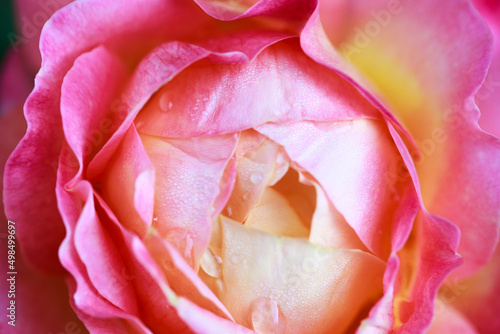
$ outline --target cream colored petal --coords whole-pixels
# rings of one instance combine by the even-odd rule
[[[328,198],[323,190],[319,185],[315,184],[316,194],[317,194],[316,205],[316,209],[314,213],[311,226],[311,230],[309,238],[310,242],[320,246],[332,248],[359,249],[364,251],[368,251],[366,247],[359,238],[359,237],[346,221],[342,214],[339,212]]]
[[[264,191],[260,200],[257,205],[250,212],[247,219],[245,221],[245,226],[261,230],[277,236],[282,236],[304,238],[308,238],[309,234],[309,230],[304,225],[298,215],[284,196],[277,191],[268,187]]]
[[[242,222],[246,219],[250,211],[259,201],[266,187],[275,183],[285,174],[288,169],[288,162],[284,155],[280,146],[252,130],[241,132],[236,152],[237,157],[236,180],[233,191],[230,197],[223,214],[237,221]]]
[[[287,333],[324,333],[341,332],[350,326],[362,309],[382,294],[382,279],[385,267],[384,262],[372,255],[357,250],[329,249],[313,245],[303,239],[278,237],[242,225],[224,218],[221,220],[223,237],[221,255],[222,275],[214,292],[224,304],[237,322],[251,328],[259,325],[269,331],[269,327],[274,324],[277,331]],[[271,314],[261,314],[267,309]]]
[[[297,166],[293,166],[293,168],[289,168],[287,173],[272,187],[285,197],[290,204],[301,219],[305,226],[310,227],[316,204],[316,195],[314,187],[308,178],[303,175],[303,171]]]

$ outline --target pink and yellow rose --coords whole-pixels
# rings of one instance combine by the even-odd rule
[[[499,265],[497,252],[500,218],[500,149],[496,81],[499,59],[497,36],[500,5],[495,1],[472,3],[468,1],[353,0],[274,0],[244,1],[196,0],[106,1],[87,0],[70,3],[55,13],[44,26],[40,40],[42,63],[24,110],[29,129],[5,165],[4,202],[6,217],[14,222],[27,270],[37,270],[37,278],[24,283],[44,300],[58,295],[57,311],[69,316],[42,327],[51,330],[86,329],[93,333],[408,333],[496,333],[500,328],[496,315],[500,309],[492,294],[498,290]],[[24,319],[15,332],[34,331],[36,319]],[[69,290],[69,305],[64,302],[63,278]]]

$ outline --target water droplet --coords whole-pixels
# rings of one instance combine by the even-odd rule
[[[232,208],[228,206],[227,209],[227,213],[229,217],[232,215]]]
[[[162,95],[159,101],[159,105],[160,109],[162,112],[166,112],[170,110],[172,108],[173,104],[170,100],[169,102],[168,96],[165,94],[163,95]]]
[[[238,254],[233,254],[231,257],[231,263],[236,264],[240,264],[243,258],[242,255]]]
[[[257,185],[261,183],[263,179],[262,173],[258,172],[253,172],[250,177],[251,181],[254,185]]]
[[[221,293],[224,288],[224,285],[221,279],[216,279],[215,283],[216,291],[216,292]]]
[[[184,253],[184,257],[188,259],[192,258],[191,257],[191,254],[193,247],[194,244],[192,239],[190,235],[186,235],[185,239],[186,243],[186,245]]]
[[[157,222],[155,221],[158,221],[158,217],[154,217],[153,220],[153,221]]]
[[[300,112],[303,108],[303,106],[301,102],[294,102],[292,105],[292,112],[296,113]]]
[[[203,270],[210,276],[216,278],[220,278],[221,276],[222,269],[221,265],[223,260],[219,257],[214,255],[212,251],[208,248],[203,254],[200,260],[200,265]]]
[[[244,200],[247,200],[249,196],[249,192],[245,192],[242,196],[243,201]]]
[[[168,270],[172,270],[174,267],[173,262],[169,260],[165,260],[163,264],[163,267]]]
[[[136,125],[136,128],[141,128],[144,124],[144,122],[142,121],[137,121],[135,125]]]
[[[279,154],[277,156],[276,163],[280,165],[284,163],[285,161],[284,157],[284,153],[283,152],[279,152]]]
[[[250,307],[249,319],[255,331],[260,334],[281,334],[286,332],[286,320],[285,316],[277,302],[271,298],[261,297],[253,301]]]

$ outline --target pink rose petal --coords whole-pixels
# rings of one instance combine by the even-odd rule
[[[140,237],[144,237],[153,221],[154,202],[155,190],[155,170],[143,146],[140,138],[133,124],[125,135],[113,157],[109,163],[105,172],[101,179],[100,192],[103,198],[119,220],[122,225],[131,231],[137,233]]]
[[[186,297],[197,305],[217,315],[222,318],[228,319],[234,321],[228,310],[214,294],[202,281],[185,261],[184,257],[179,254],[176,249],[167,242],[155,236],[145,240],[145,245],[153,258],[154,258],[165,275],[167,282],[171,283],[171,288],[177,295]]]
[[[240,334],[255,334],[255,332],[228,320],[219,317],[184,298],[179,298],[177,302],[176,307],[178,314],[195,333],[214,334],[231,334],[235,333]]]
[[[173,1],[153,1],[144,6],[137,2],[123,6],[122,1],[86,1],[70,4],[59,11],[47,22],[40,40],[40,47],[43,60],[41,69],[35,81],[35,88],[26,103],[25,108],[29,129],[26,135],[16,149],[6,165],[5,196],[6,200],[5,209],[8,216],[19,222],[19,237],[26,240],[24,248],[26,260],[47,271],[60,272],[61,268],[56,259],[57,248],[64,236],[64,227],[58,213],[54,191],[56,182],[56,169],[63,136],[59,114],[60,88],[65,75],[80,54],[93,48],[98,44],[111,40],[132,46],[138,51],[163,33],[162,27],[168,22],[180,28],[185,27],[185,32],[197,30],[197,26],[184,19],[188,14],[193,20],[197,5],[186,3],[179,5]],[[36,221],[43,221],[43,231],[32,227]],[[121,19],[117,20],[102,19],[110,13]],[[19,187],[24,182],[29,182],[30,187]],[[203,16],[203,12],[199,9],[198,13]]]
[[[61,117],[66,141],[75,154],[80,166],[79,171],[74,180],[80,179],[85,168],[95,152],[101,148],[109,134],[102,130],[105,122],[112,123],[114,119],[108,115],[114,98],[119,92],[123,83],[127,78],[127,70],[122,61],[103,47],[99,47],[77,58],[73,66],[65,76],[61,89]]]
[[[155,201],[153,225],[161,236],[165,238],[182,254],[195,269],[200,256],[208,245],[210,237],[211,221],[218,214],[213,207],[218,197],[223,174],[233,155],[236,146],[237,136],[233,135],[179,139],[159,138],[146,135],[141,135],[142,142],[156,172]]]
[[[451,306],[443,304],[438,304],[442,306],[437,313],[436,311],[435,317],[430,327],[427,332],[429,334],[454,334],[458,333],[465,334],[473,334],[486,333],[484,332],[479,332],[469,320],[462,314]]]
[[[438,290],[445,279],[451,272],[462,264],[462,259],[456,254],[460,233],[456,226],[443,219],[429,214],[421,209],[423,205],[416,170],[409,153],[401,138],[390,124],[389,129],[395,140],[396,144],[408,170],[407,180],[411,176],[416,192],[411,187],[407,188],[395,216],[396,222],[392,242],[392,252],[387,266],[391,269],[385,272],[384,283],[385,296],[381,299],[376,307],[371,310],[369,319],[364,323],[369,326],[362,326],[360,332],[372,333],[381,328],[388,330],[393,327],[399,328],[402,333],[425,330],[430,324],[432,320],[435,300]],[[420,213],[415,221],[415,215],[420,209]],[[419,265],[415,269],[415,261]]]
[[[463,281],[456,280],[452,280],[453,284],[448,288],[452,291],[446,293],[447,301],[469,319],[472,324],[477,328],[480,333],[489,334],[499,333],[500,329],[500,319],[498,316],[498,310],[500,310],[500,300],[498,297],[500,290],[500,248],[497,244],[497,248],[490,262],[473,276]]]
[[[237,0],[229,3],[223,0],[195,0],[208,14],[220,20],[233,20],[256,16],[271,16],[284,19],[289,22],[304,20],[308,17],[314,8],[315,1],[311,0]]]
[[[295,162],[313,176],[322,186],[331,201],[368,248],[380,256],[387,256],[389,252],[391,223],[388,219],[392,214],[397,202],[397,193],[390,176],[398,157],[396,149],[390,137],[386,133],[385,123],[378,121],[362,119],[342,122],[309,122],[305,121],[284,125],[272,124],[262,125],[256,129],[284,147],[291,160]]]
[[[477,13],[468,1],[448,1],[437,3],[433,1],[407,1],[395,2],[358,0],[350,3],[349,10],[343,7],[341,2],[324,0],[304,30],[301,41],[305,52],[318,61],[327,65],[355,84],[375,105],[393,113],[408,129],[421,149],[420,156],[411,150],[415,158],[421,183],[423,198],[428,210],[454,222],[463,231],[459,251],[464,259],[464,265],[455,275],[464,277],[471,274],[488,261],[498,240],[500,187],[494,182],[500,168],[500,162],[491,154],[498,149],[498,141],[482,133],[476,124],[480,114],[473,103],[473,97],[485,77],[491,54],[491,37]],[[321,19],[325,22],[330,12],[342,19],[341,29],[320,25]],[[473,189],[485,189],[477,195],[475,190],[472,198],[468,192]],[[459,166],[459,172],[446,172]],[[484,163],[484,156],[488,156],[488,163]]]
[[[124,260],[114,244],[110,235],[103,227],[101,222],[93,209],[84,210],[81,217],[75,226],[74,235],[74,246],[81,260],[84,265],[90,281],[94,287],[101,296],[127,313],[134,316],[139,316],[139,311],[133,287],[127,279],[123,276],[121,271],[124,266]],[[93,203],[92,199],[86,207],[90,207]]]
[[[75,244],[76,233],[75,226],[91,223],[95,216],[95,209],[92,189],[89,183],[85,181],[81,181],[75,184],[71,190],[63,188],[65,184],[74,174],[77,169],[66,164],[71,155],[68,146],[64,146],[61,155],[61,166],[58,173],[58,184],[56,190],[58,197],[58,204],[67,232],[66,236],[59,250],[59,256],[61,263],[68,271],[76,282],[76,290],[72,296],[75,310],[87,315],[80,317],[88,319],[92,324],[92,319],[97,318],[107,320],[108,328],[112,327],[118,317],[132,326],[138,328],[145,327],[137,317],[124,311],[109,301],[104,296],[108,297],[119,304],[119,298],[130,298],[130,294],[116,295],[116,287],[106,288],[109,282],[103,281],[96,275],[100,273],[92,270],[88,272]],[[113,254],[110,258],[103,258],[112,261],[116,261],[116,257],[112,260]],[[103,292],[98,289],[105,289]],[[133,308],[133,304],[128,306]],[[82,201],[84,204],[82,209]]]
[[[93,178],[103,171],[111,156],[116,149],[130,125],[154,93],[171,80],[181,71],[198,60],[206,58],[215,62],[244,63],[253,58],[267,46],[290,36],[290,34],[265,31],[246,31],[209,40],[201,43],[204,47],[178,42],[168,42],[159,46],[152,51],[140,62],[123,94],[112,102],[112,110],[118,120],[114,126],[115,132],[109,141],[89,165],[89,178]],[[162,101],[164,108],[172,108],[171,101]]]
[[[477,0],[473,2],[489,26],[494,38],[494,48],[492,60],[487,76],[481,88],[475,96],[475,100],[481,112],[481,117],[479,123],[482,129],[500,138],[500,122],[499,95],[498,91],[500,88],[500,6],[497,0]]]
[[[155,333],[169,333],[183,330],[187,327],[177,315],[170,302],[164,292],[165,286],[168,290],[168,284],[156,263],[147,250],[145,246],[137,236],[123,227],[113,214],[111,210],[99,195],[95,194],[99,205],[100,219],[103,221],[109,234],[113,236],[113,240],[124,260],[124,266],[121,270],[122,276],[134,286],[136,292],[138,305],[141,312],[141,318],[151,331]]]
[[[266,49],[251,62],[246,64],[224,64],[218,65],[207,62],[199,62],[186,69],[171,81],[165,85],[137,117],[137,125],[139,132],[156,136],[175,137],[184,137],[236,132],[268,122],[277,122],[281,123],[302,120],[346,120],[356,118],[380,118],[379,113],[350,85],[333,72],[329,72],[302,54],[296,41],[290,40],[278,43]],[[192,92],[186,95],[186,91]]]

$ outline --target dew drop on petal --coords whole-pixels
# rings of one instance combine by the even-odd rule
[[[279,152],[277,156],[276,163],[280,165],[284,163],[285,161],[285,160],[283,152]]]
[[[249,192],[245,192],[242,196],[243,200],[247,200],[249,196]]]
[[[194,243],[190,235],[186,235],[185,242],[186,240],[186,245],[184,253],[184,257],[189,258],[187,259],[191,258],[191,251],[192,253]]]
[[[173,104],[170,100],[169,102],[168,96],[165,94],[160,97],[159,104],[160,109],[162,112],[166,112],[170,110],[172,108]]]
[[[227,213],[229,217],[232,215],[232,208],[228,206],[227,209]]]
[[[270,298],[264,297],[260,297],[253,301],[250,307],[250,321],[255,331],[260,334],[283,334],[286,330],[286,319],[284,314],[276,301]]]
[[[165,260],[163,263],[163,267],[167,270],[169,271],[173,269],[174,267],[174,266],[173,262],[169,260]]]
[[[216,293],[222,293],[222,292],[224,288],[224,284],[221,279],[217,279],[215,282]]]
[[[263,177],[262,173],[258,172],[255,172],[251,174],[250,178],[251,182],[255,185],[257,185],[261,183],[263,179]]]
[[[222,259],[219,257],[214,255],[210,249],[206,249],[202,256],[200,260],[200,265],[203,270],[210,276],[216,278],[220,278],[221,274],[222,268],[221,269]]]
[[[135,124],[136,128],[141,128],[144,124],[144,122],[142,121],[137,121]]]

